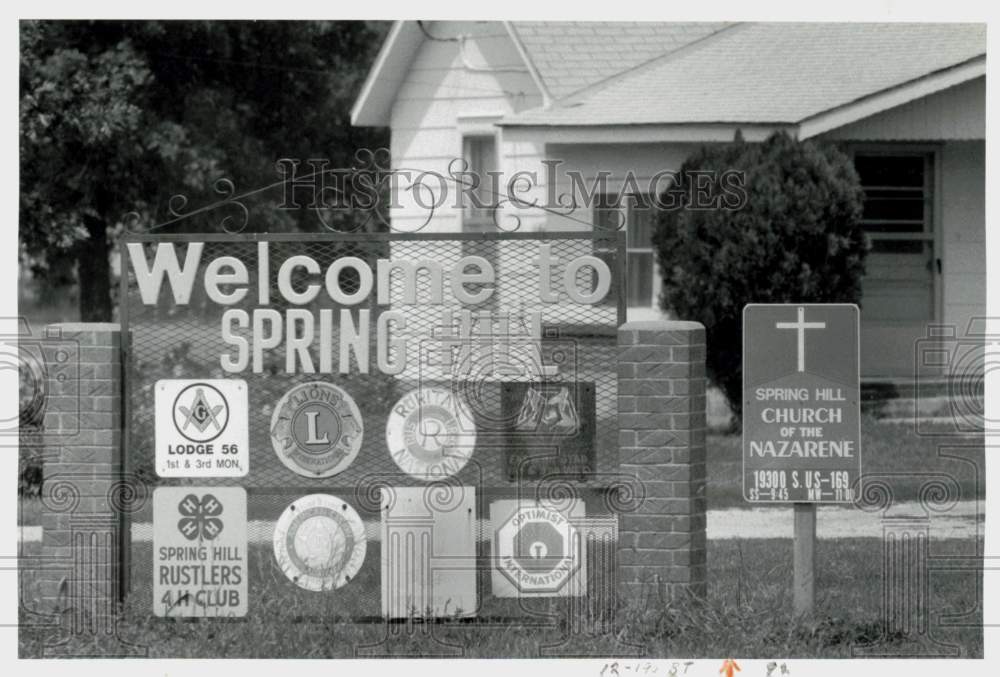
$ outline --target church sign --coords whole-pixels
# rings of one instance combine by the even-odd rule
[[[856,497],[861,470],[860,439],[859,309],[850,304],[750,304],[744,308],[743,359],[743,495],[748,502],[852,503]]]

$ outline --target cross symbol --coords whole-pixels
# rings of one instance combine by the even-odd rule
[[[805,372],[805,330],[812,329],[822,329],[826,328],[826,322],[805,322],[804,317],[804,308],[800,306],[797,310],[797,322],[776,322],[776,329],[793,329],[797,330],[797,372]]]

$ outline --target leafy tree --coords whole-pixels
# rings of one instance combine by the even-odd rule
[[[126,214],[136,210],[147,224],[168,220],[169,197],[184,193],[189,210],[219,199],[216,181],[226,177],[239,192],[278,182],[275,162],[281,158],[329,158],[330,167],[349,166],[357,149],[386,146],[385,130],[352,128],[348,120],[350,106],[387,26],[371,22],[119,21],[26,22],[21,23],[20,161],[21,189],[20,220],[21,261],[53,286],[70,281],[74,265],[82,321],[112,319],[110,248]],[[309,210],[275,210],[281,198],[280,190],[257,195],[249,217],[257,230],[316,230],[320,223]],[[220,214],[206,214],[171,225],[172,232],[219,229]]]
[[[659,304],[677,318],[698,321],[706,325],[708,377],[724,392],[735,414],[742,412],[742,309],[748,303],[859,302],[867,244],[860,222],[863,194],[851,159],[832,146],[794,140],[785,133],[776,133],[762,143],[747,143],[738,135],[733,143],[703,148],[684,163],[673,191],[680,195],[694,195],[704,179],[703,171],[714,177],[742,177],[742,191],[731,191],[712,209],[670,209],[661,213],[652,238],[664,283]],[[725,189],[725,180],[715,183],[713,197],[720,197]]]

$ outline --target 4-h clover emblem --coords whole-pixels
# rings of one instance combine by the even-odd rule
[[[213,540],[223,531],[223,522],[219,517],[223,511],[223,505],[211,494],[205,494],[200,498],[194,494],[188,494],[178,505],[178,510],[182,517],[178,523],[178,530],[189,540]]]

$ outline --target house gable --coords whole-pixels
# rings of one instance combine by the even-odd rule
[[[821,136],[827,139],[869,141],[921,141],[985,139],[985,75],[959,85],[949,88],[832,130]]]
[[[395,126],[401,102],[435,99],[441,101],[469,101],[468,110],[487,110],[492,114],[511,114],[542,104],[541,89],[523,51],[513,38],[507,25],[501,22],[397,21],[390,31],[352,109],[351,120],[355,126]]]

